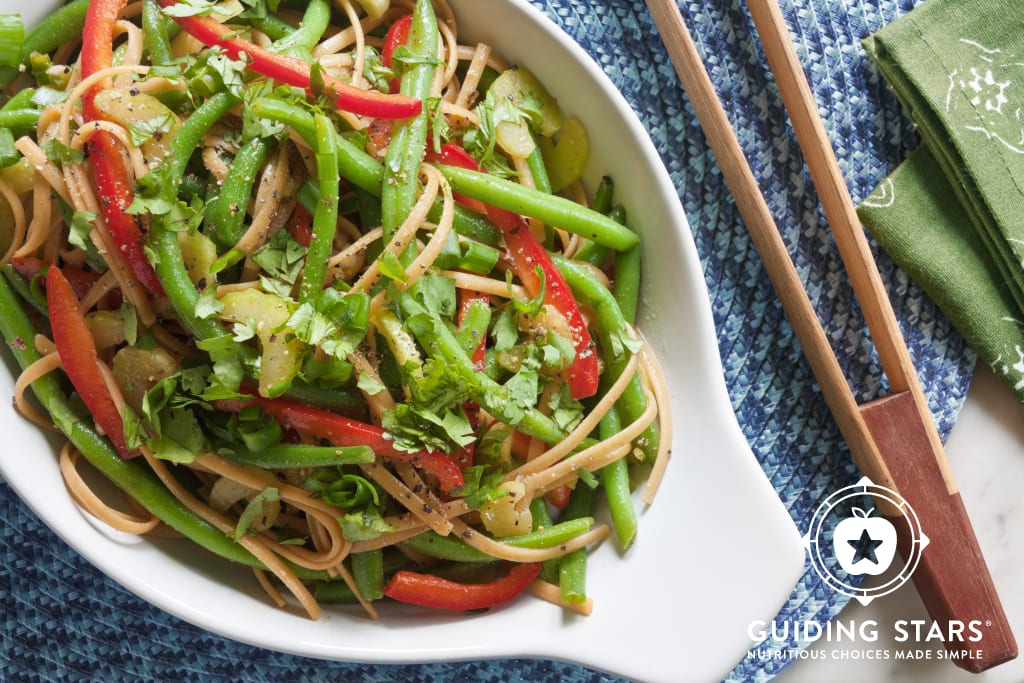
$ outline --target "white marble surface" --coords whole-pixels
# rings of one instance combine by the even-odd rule
[[[946,445],[947,454],[1008,617],[1019,642],[1024,638],[1024,410],[1007,387],[987,369],[978,368],[963,411]],[[807,650],[808,659],[796,661],[775,679],[780,683],[858,682],[927,683],[1021,683],[1024,679],[1024,657],[977,675],[969,674],[948,661],[894,661],[895,651],[908,649],[907,643],[894,643],[894,621],[929,618],[911,583],[891,595],[882,597],[865,607],[853,602],[838,616],[841,621],[859,624],[872,620],[878,624],[878,639],[871,643],[817,643]],[[890,659],[850,659],[867,651],[888,651]],[[937,653],[942,644],[920,645]]]

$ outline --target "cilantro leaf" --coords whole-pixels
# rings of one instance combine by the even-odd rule
[[[168,215],[177,203],[173,198],[175,188],[170,164],[161,164],[136,180],[135,195],[132,203],[124,212],[133,215],[141,215],[150,214],[156,216]]]
[[[504,307],[499,314],[493,326],[492,333],[495,343],[494,349],[499,352],[509,350],[517,343],[519,335],[519,330],[511,307]]]
[[[207,450],[208,442],[193,411],[182,407],[175,407],[161,413],[159,421],[159,434],[148,443],[155,456],[162,459],[185,463],[192,462],[199,453]]]
[[[486,503],[508,494],[506,490],[499,488],[505,473],[499,469],[490,470],[482,465],[475,465],[463,469],[464,485],[453,491],[452,495],[463,498],[471,508],[479,509]]]
[[[393,410],[385,410],[382,415],[382,426],[392,435],[395,449],[414,452],[424,449],[450,453],[475,441],[475,431],[462,408],[434,412],[422,406],[406,404],[396,404]]]
[[[359,475],[344,473],[340,468],[316,470],[303,481],[303,487],[315,496],[336,507],[348,510],[365,507],[379,506],[381,502],[381,496],[373,482]]]
[[[128,124],[128,129],[129,137],[133,145],[140,146],[150,139],[158,135],[169,133],[177,122],[176,116],[172,112],[168,111],[161,115]]]
[[[122,407],[122,415],[124,434],[126,444],[129,449],[135,449],[145,444],[148,437],[143,419],[127,404]]]
[[[423,364],[421,374],[418,380],[410,387],[412,400],[426,409],[435,412],[440,412],[460,406],[470,398],[468,388],[464,380],[441,360],[430,358]]]
[[[89,236],[93,227],[93,223],[98,215],[94,212],[80,210],[74,212],[71,222],[68,240],[73,246],[83,250],[87,250],[93,245]]]
[[[532,369],[522,368],[506,382],[504,386],[509,392],[511,399],[519,406],[525,409],[535,407],[540,386],[538,373]]]
[[[234,323],[232,329],[232,337],[237,342],[244,342],[257,337],[256,324],[251,318],[244,323]]]
[[[559,392],[552,394],[547,404],[551,417],[563,431],[568,432],[575,428],[582,420],[584,416],[584,409],[582,403],[571,397],[568,386],[563,384],[560,388]]]
[[[126,340],[129,345],[135,346],[138,340],[138,320],[137,313],[134,307],[126,304],[123,304],[115,313],[116,317],[122,321]]]
[[[309,301],[299,306],[286,323],[299,340],[309,345],[316,346],[332,357],[343,359],[360,344],[367,331],[369,322],[369,297],[363,293],[357,293],[344,296],[334,289],[325,289]]]
[[[608,350],[612,357],[616,358],[625,354],[627,351],[631,353],[637,353],[642,349],[643,343],[641,340],[632,337],[627,327],[623,327],[610,330],[607,334],[606,338],[610,347]]]
[[[359,375],[357,382],[357,388],[362,392],[366,394],[373,395],[380,393],[386,389],[385,385],[375,377],[369,373],[364,372]]]
[[[446,277],[432,274],[422,275],[407,291],[425,308],[428,313],[436,318],[451,318],[455,313],[457,306],[457,300],[454,281]]]
[[[266,487],[250,499],[239,518],[234,531],[230,534],[232,538],[238,539],[249,533],[254,533],[256,528],[266,528],[268,517],[275,516],[280,507],[280,497],[279,490],[275,487]]]
[[[385,250],[378,258],[376,262],[380,273],[391,280],[404,283],[408,278],[404,268],[398,258],[391,252]]]
[[[373,540],[381,535],[396,530],[393,526],[387,523],[376,508],[371,505],[360,511],[346,514],[339,519],[344,537],[350,542],[365,541]]]
[[[511,301],[517,310],[530,316],[535,316],[540,312],[543,307],[546,294],[546,276],[543,269],[538,265],[534,270],[540,281],[540,288],[536,297],[523,301],[516,299],[511,293],[512,274],[511,270],[506,272],[506,282],[509,288]]]
[[[65,144],[54,138],[44,141],[41,146],[46,156],[47,160],[62,168],[64,163],[81,164],[84,160],[85,155],[82,150],[75,149]]]
[[[224,305],[216,296],[216,287],[208,287],[201,293],[196,302],[194,313],[195,317],[201,319],[211,319],[215,317],[224,310]]]
[[[251,258],[270,277],[281,281],[290,286],[294,284],[302,270],[308,249],[291,237],[287,231],[281,230],[264,246],[252,253]]]
[[[253,350],[237,344],[229,333],[215,337],[212,337],[198,341],[197,346],[208,353],[212,361],[212,371],[207,379],[208,383],[200,397],[207,401],[240,397],[239,388],[245,376],[245,364],[255,367],[258,360]]]
[[[576,352],[572,341],[558,334],[549,331],[546,342],[541,349],[543,356],[543,364],[548,367],[562,369],[569,366],[575,358]]]
[[[86,252],[86,262],[94,271],[102,273],[108,269],[108,265],[97,249],[90,236],[97,214],[89,211],[79,210],[72,214],[69,227],[68,241],[74,246]]]
[[[161,11],[166,15],[172,17],[207,16],[215,13],[225,17],[230,16],[231,11],[221,6],[214,0],[180,0],[172,5],[163,7]]]

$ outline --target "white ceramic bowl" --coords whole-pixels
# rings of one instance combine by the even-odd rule
[[[11,2],[5,1],[0,8],[0,12],[7,13],[15,12],[21,15],[27,29],[30,29],[63,4],[60,0],[40,0],[36,1],[18,0]]]
[[[725,390],[708,299],[696,251],[675,190],[651,142],[629,106],[585,52],[524,0],[452,0],[461,35],[488,42],[511,60],[525,64],[543,80],[567,112],[579,115],[591,133],[593,151],[586,177],[591,190],[603,173],[616,179],[616,196],[645,240],[641,326],[662,361],[672,388],[676,431],[671,465],[656,503],[641,513],[638,542],[623,556],[609,541],[595,551],[588,569],[588,592],[596,602],[592,617],[578,617],[540,600],[524,599],[485,615],[469,616],[386,608],[380,621],[370,623],[357,610],[328,608],[320,622],[271,606],[249,574],[183,542],[139,540],[115,533],[81,513],[64,492],[51,443],[6,407],[0,417],[6,440],[19,446],[0,451],[0,472],[47,524],[100,569],[138,595],[196,625],[239,640],[269,648],[336,660],[395,663],[528,656],[569,660],[641,680],[720,680],[752,645],[747,628],[752,621],[771,618],[790,593],[804,563],[797,532],[740,434]],[[18,5],[29,20],[41,17],[42,3]],[[12,380],[0,379],[0,392],[10,396]]]

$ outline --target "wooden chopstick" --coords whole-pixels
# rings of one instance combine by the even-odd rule
[[[673,0],[645,0],[743,218],[830,409],[861,471],[878,484],[897,491],[910,502],[932,544],[924,550],[913,578],[931,618],[948,626],[977,620],[987,626],[984,640],[976,644],[983,656],[953,660],[961,667],[977,672],[1016,657],[1017,647],[961,500],[908,351],[816,105],[775,0],[749,0],[749,8],[829,222],[893,394],[859,407],[845,378],[694,43]],[[969,644],[950,637],[946,649],[963,649]],[[907,551],[906,531],[901,534],[901,552]]]
[[[872,452],[874,445],[866,426],[858,417],[857,403],[837,360],[759,186],[737,139],[695,45],[673,0],[647,0],[647,4],[706,136],[766,270],[821,388],[825,399],[851,449],[866,455],[865,462],[881,460]],[[884,468],[865,473],[878,484],[889,486],[892,482]]]

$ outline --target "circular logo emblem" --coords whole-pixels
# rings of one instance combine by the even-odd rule
[[[802,539],[810,560],[817,574],[836,591],[852,597],[866,605],[872,600],[895,591],[910,579],[929,540],[922,530],[917,515],[905,499],[893,490],[876,484],[866,476],[855,484],[836,491],[822,502],[813,515],[808,532]],[[865,576],[880,577],[867,588],[860,586],[861,580]],[[901,544],[902,565],[897,559],[898,537]]]

